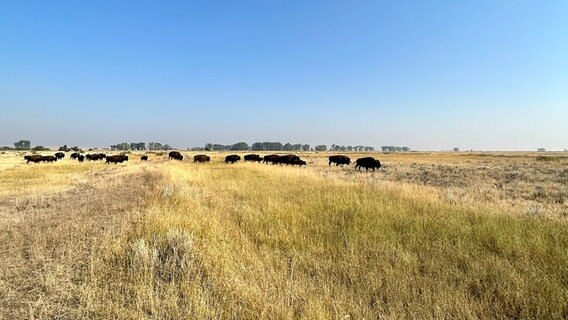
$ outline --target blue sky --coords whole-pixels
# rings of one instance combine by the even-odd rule
[[[538,147],[560,150],[568,147],[568,1],[256,1],[0,1],[0,145],[8,145],[24,137],[36,145],[106,146],[123,141],[159,141],[179,147],[201,146],[208,142],[219,143],[267,141],[318,144],[406,145],[414,149],[437,150],[452,148],[494,150],[534,150]]]

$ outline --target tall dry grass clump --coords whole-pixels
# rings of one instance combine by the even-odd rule
[[[343,318],[568,318],[568,234],[563,220],[497,214],[486,206],[474,207],[443,201],[424,187],[380,182],[380,175],[358,180],[322,174],[309,169],[253,164],[228,165],[217,163],[201,164],[169,162],[163,164],[164,176],[132,229],[120,236],[106,238],[91,256],[89,277],[83,288],[83,303],[86,307],[86,316],[94,318],[130,318],[181,319],[220,318],[224,319],[285,318],[321,319]]]

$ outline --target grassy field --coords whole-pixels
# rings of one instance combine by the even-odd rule
[[[151,155],[148,163],[139,162],[134,154],[126,164],[78,163],[67,159],[53,164],[25,164],[18,154],[0,154],[0,319],[94,318],[99,319],[242,319],[269,318],[284,319],[515,318],[568,318],[568,157],[561,153],[410,153],[374,154],[384,165],[379,172],[355,172],[353,167],[328,167],[325,153],[302,154],[309,164],[303,168],[245,163],[230,165],[221,162],[225,154],[212,154],[212,163],[198,164],[166,160],[164,156]],[[352,159],[367,154],[351,154]]]

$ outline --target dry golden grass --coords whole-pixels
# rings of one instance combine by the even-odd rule
[[[36,175],[28,175],[23,165],[0,171],[2,189],[23,188],[0,196],[0,235],[1,259],[8,259],[8,267],[0,271],[0,318],[32,318],[203,319],[296,318],[310,319],[351,318],[568,318],[568,236],[562,211],[565,203],[556,203],[550,198],[525,199],[523,192],[535,182],[546,188],[564,183],[565,157],[550,161],[536,160],[536,155],[387,154],[379,155],[385,170],[373,173],[355,173],[352,168],[326,167],[325,154],[305,153],[309,166],[304,168],[242,163],[227,165],[221,162],[225,154],[212,154],[212,164],[170,161],[155,156],[147,163],[134,162],[115,166],[73,162],[39,165]],[[19,211],[32,212],[12,223],[7,221],[18,214],[9,201],[26,190],[26,180],[44,196],[43,205]],[[506,182],[500,172],[515,164],[523,178]],[[545,207],[539,215],[524,211],[528,202],[535,201]],[[486,189],[498,180],[504,187],[485,200]],[[35,185],[51,181],[57,186],[57,196]],[[519,185],[521,195],[501,191]],[[11,240],[31,236],[34,242]],[[427,168],[429,179],[418,177]],[[34,254],[28,255],[31,242]],[[53,255],[54,250],[66,253]]]
[[[96,164],[82,165],[69,161],[52,164],[23,165],[20,158],[7,157],[2,159],[7,167],[0,174],[0,319],[73,319],[84,318],[85,312],[81,302],[83,298],[82,289],[88,276],[89,264],[94,246],[98,247],[105,237],[115,238],[132,228],[131,221],[140,209],[143,202],[151,191],[152,181],[157,179],[157,172],[143,166],[135,167],[102,167]]]

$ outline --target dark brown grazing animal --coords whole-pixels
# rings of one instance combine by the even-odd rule
[[[102,153],[99,153],[98,156],[99,159],[101,160],[105,158],[106,158],[106,154]]]
[[[365,158],[360,158],[356,160],[356,164],[355,169],[361,171],[361,167],[365,168],[367,172],[369,170],[367,169],[372,169],[374,172],[375,168],[378,169],[381,167],[380,161],[371,157],[363,157]]]
[[[74,154],[73,152],[70,156],[71,159],[76,159],[78,158],[80,154],[76,152]]]
[[[147,161],[148,160],[148,156],[144,155],[145,156],[141,156],[141,161]]]
[[[36,163],[38,163],[42,161],[43,160],[43,156],[39,155],[28,155],[24,156],[24,159],[27,160],[27,163],[31,162]]]
[[[281,156],[277,159],[276,163],[290,165],[288,164],[293,164],[294,161],[301,160],[298,156],[290,154],[291,155],[287,155]]]
[[[329,166],[333,163],[337,164],[335,165],[337,166],[346,164],[349,165],[351,160],[349,157],[342,155],[333,155],[328,158],[329,160]]]
[[[56,162],[57,160],[58,159],[54,156],[42,156],[42,161],[45,162]]]
[[[106,158],[106,162],[104,163],[112,163],[116,164],[117,163],[121,163],[125,161],[128,161],[128,156],[124,155],[113,155],[111,156],[107,156]]]
[[[228,163],[233,163],[237,162],[241,160],[241,157],[238,155],[229,155],[225,157],[225,162]]]
[[[183,161],[183,156],[180,152],[176,151],[170,151],[168,155],[168,159],[172,159],[181,161],[182,159]]]
[[[80,153],[77,157],[77,158],[79,162],[83,162],[85,157],[84,155],[80,155]]]
[[[87,160],[92,161],[102,160],[104,158],[100,157],[100,154],[87,154],[85,157]]]
[[[306,165],[306,161],[298,159],[296,159],[291,162],[292,165],[296,165],[301,166]]]
[[[270,154],[272,155],[268,155],[264,156],[263,161],[263,163],[271,163],[275,164],[280,157],[279,155],[275,154]]]
[[[55,156],[59,161],[59,159],[63,159],[65,156],[66,155],[62,152],[57,152],[56,154],[55,152]]]
[[[198,155],[194,156],[194,162],[200,162],[200,163],[204,162],[208,162],[210,161],[210,157],[206,155]]]
[[[248,161],[259,162],[263,161],[262,157],[261,157],[257,154],[249,154],[244,156],[244,161],[246,162]]]

